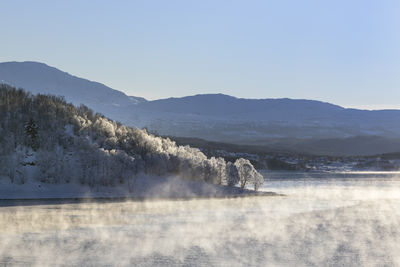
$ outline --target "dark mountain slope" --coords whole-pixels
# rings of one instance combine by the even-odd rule
[[[75,105],[84,104],[93,109],[104,114],[109,115],[116,118],[120,112],[121,108],[128,107],[146,101],[144,98],[135,97],[126,95],[120,91],[108,87],[103,84],[76,77],[60,70],[42,63],[34,62],[6,62],[0,64],[0,81],[16,87],[23,88],[30,92],[35,93],[50,94],[64,97]]]

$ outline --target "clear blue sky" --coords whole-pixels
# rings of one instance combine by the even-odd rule
[[[375,108],[400,108],[400,1],[373,0],[344,0],[326,1],[322,0],[226,1],[210,0],[154,1],[150,0],[136,1],[40,1],[2,0],[0,4],[1,15],[0,30],[0,61],[40,61],[75,75],[100,82],[131,95],[143,96],[152,99],[201,93],[223,93],[240,97],[257,98],[275,98],[282,97],[316,99],[335,103],[348,107]]]

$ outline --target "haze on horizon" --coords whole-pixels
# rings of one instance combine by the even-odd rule
[[[320,100],[344,106],[367,109],[400,108],[398,101],[400,94],[400,37],[398,33],[400,29],[400,1],[337,1],[331,2],[309,1],[173,1],[128,1],[108,2],[70,1],[61,3],[50,1],[6,1],[2,2],[2,21],[0,49],[0,62],[11,61],[39,61],[80,77],[100,82],[128,94],[152,99],[208,93],[221,93],[246,98],[279,98],[283,97]]]

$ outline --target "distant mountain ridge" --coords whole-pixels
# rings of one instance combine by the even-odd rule
[[[117,116],[118,109],[131,106],[146,101],[144,98],[129,96],[122,92],[106,86],[100,83],[91,81],[74,76],[42,63],[28,61],[24,62],[10,62],[0,63],[0,82],[6,83],[10,85],[23,88],[35,94],[40,93],[52,94],[59,96],[63,96],[69,101],[76,105],[84,104],[97,111]]]
[[[387,138],[400,138],[400,110],[379,110],[375,111],[348,109],[328,103],[312,100],[274,99],[243,99],[220,94],[213,95],[198,95],[179,98],[171,98],[145,102],[135,107],[136,113],[146,114],[137,119],[137,123],[162,134],[177,136],[195,137],[209,140],[247,144],[263,143],[265,139],[281,139],[290,138],[305,139],[346,138],[358,136],[381,136]]]
[[[340,110],[345,108],[331,104],[313,100],[296,100],[284,98],[282,99],[251,99],[237,98],[232,96],[221,94],[199,94],[192,96],[188,96],[180,98],[172,98],[150,101],[141,105],[143,108],[154,109],[166,112],[186,112],[204,115],[212,115],[217,114],[222,115],[240,115],[244,112],[249,113],[264,113],[270,110],[274,110],[278,108],[289,108],[293,110],[307,109],[311,112],[316,108],[321,107],[332,110]]]
[[[312,140],[347,138],[362,136],[377,137],[387,139],[400,139],[400,110],[365,110],[349,109],[336,105],[315,100],[295,99],[246,99],[220,94],[202,94],[177,98],[171,98],[149,101],[143,98],[134,96],[128,96],[124,93],[101,84],[76,77],[44,64],[35,62],[7,62],[0,64],[0,81],[17,87],[21,87],[33,93],[48,93],[56,95],[61,95],[76,105],[82,103],[95,110],[111,118],[132,126],[144,127],[161,135],[200,138],[212,141],[245,144],[267,144],[282,143],[285,139]],[[391,140],[386,147],[390,147]]]

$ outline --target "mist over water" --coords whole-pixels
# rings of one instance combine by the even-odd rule
[[[54,204],[45,205],[0,207],[0,266],[201,266],[400,266],[400,174],[374,173],[318,174],[302,173],[267,173],[263,190],[286,194],[278,197],[255,197],[232,199],[164,200],[139,202],[108,203]]]

